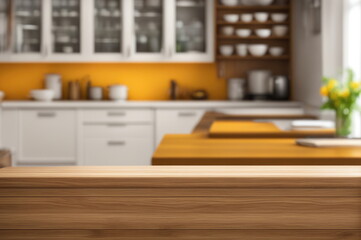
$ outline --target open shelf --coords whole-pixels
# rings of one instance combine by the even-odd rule
[[[284,22],[275,22],[271,21],[263,22],[254,21],[250,22],[235,22],[235,23],[223,21],[218,21],[217,24],[220,25],[289,25],[289,23],[288,21]]]
[[[257,36],[244,37],[234,36],[221,36],[223,35],[217,37],[219,38],[217,39],[222,40],[260,40],[264,41],[269,40],[282,40],[287,41],[289,40],[289,36],[281,37],[271,36],[266,38],[262,38]]]
[[[290,9],[289,6],[274,5],[264,6],[241,6],[243,5],[235,6],[230,6],[218,5],[217,8],[217,10],[223,10],[234,11],[238,10],[247,11],[287,11]]]
[[[246,56],[244,57],[235,55],[231,56],[224,56],[218,55],[217,58],[218,60],[235,61],[233,60],[240,61],[246,61],[250,60],[255,61],[285,61],[289,60],[289,56],[273,56],[269,55],[257,57],[255,56]]]
[[[218,0],[215,6],[215,12],[216,26],[215,24],[216,37],[215,47],[217,67],[217,72],[219,77],[226,79],[237,77],[247,79],[247,73],[251,70],[267,70],[271,71],[273,75],[280,75],[285,76],[289,79],[290,89],[292,89],[294,75],[292,66],[293,54],[293,18],[294,2],[303,0],[287,0],[287,5],[248,6],[243,5],[233,6],[225,6],[220,4]],[[219,51],[220,45],[231,45],[243,44],[264,44],[269,47],[282,47],[286,55],[277,56],[273,56],[269,54],[260,57],[250,55],[244,56],[238,56],[236,50],[232,56],[222,56]],[[253,14],[259,12],[265,12],[269,14],[276,13],[283,13],[288,15],[287,21],[281,22],[273,22],[270,16],[268,21],[260,22],[255,19],[250,22],[244,22],[240,19],[236,22],[228,22],[224,20],[224,14]],[[280,37],[272,35],[266,38],[259,37],[255,34],[255,30],[263,28],[272,30],[275,25],[283,25],[288,27],[288,35]],[[252,35],[248,37],[241,37],[234,34],[230,36],[223,35],[222,27],[231,26],[235,29],[242,28],[252,30]],[[291,100],[293,95],[291,90]]]

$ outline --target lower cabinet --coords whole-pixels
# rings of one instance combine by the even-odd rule
[[[76,127],[76,112],[72,110],[59,110],[55,111],[51,110],[24,110],[19,113],[19,151],[18,160],[19,164],[40,164],[44,163],[57,164],[76,163],[76,138],[77,134]]]
[[[86,139],[84,142],[84,165],[92,166],[93,165],[110,166],[108,165],[117,166],[145,166],[151,164],[151,159],[153,152],[153,142],[151,138],[115,138],[113,139]]]
[[[76,111],[72,110],[67,110],[35,109],[32,110],[4,111],[2,127],[7,130],[2,132],[2,136],[4,147],[10,148],[13,152],[13,159],[17,165],[75,165],[77,161],[76,141],[77,137],[76,116]]]
[[[158,145],[166,134],[187,134],[191,133],[194,128],[201,119],[203,115],[206,111],[206,109],[184,109],[180,110],[156,110],[156,144]]]

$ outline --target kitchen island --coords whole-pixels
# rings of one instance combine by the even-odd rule
[[[24,240],[47,239],[181,239],[229,239],[266,240],[340,239],[355,240],[361,238],[361,167],[332,167],[328,166],[298,167],[251,167],[54,167],[6,168],[0,169],[0,239],[20,239]]]

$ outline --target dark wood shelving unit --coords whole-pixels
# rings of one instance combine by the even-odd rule
[[[275,75],[284,75],[288,77],[292,86],[293,74],[292,64],[293,58],[292,46],[293,44],[292,23],[293,15],[293,0],[289,0],[287,5],[252,6],[227,6],[221,5],[220,1],[216,1],[215,13],[216,25],[216,31],[215,51],[217,55],[216,59],[218,67],[218,76],[227,79],[237,77],[246,78],[247,74],[250,70],[261,69],[269,70]],[[259,57],[249,55],[244,57],[238,56],[236,52],[231,56],[222,56],[219,51],[219,47],[222,45],[233,45],[235,46],[240,43],[253,44],[267,44],[271,47],[276,46],[282,47],[286,50],[283,56],[273,56],[267,55]],[[226,14],[234,14],[255,13],[258,12],[266,12],[270,14],[275,13],[288,13],[288,20],[284,22],[273,22],[270,17],[268,21],[264,22],[253,21],[251,22],[239,22],[231,23],[224,21],[223,16]],[[281,37],[275,36],[273,35],[267,38],[262,38],[255,35],[253,30],[263,28],[271,29],[276,25],[283,25],[287,26],[289,30],[287,36]],[[229,36],[223,35],[221,29],[226,26],[231,26],[235,28],[235,30],[239,28],[247,28],[252,30],[253,34],[249,37],[240,37],[236,35]],[[291,99],[293,94],[291,93]]]

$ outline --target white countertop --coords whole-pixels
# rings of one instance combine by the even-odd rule
[[[241,101],[237,102],[227,101],[125,101],[121,102],[103,101],[59,101],[47,102],[25,101],[3,101],[1,104],[2,108],[6,109],[17,108],[88,108],[154,108],[158,109],[161,108],[166,109],[199,108],[207,108],[211,109],[216,108],[303,108],[302,104],[298,102],[274,102],[270,101],[266,102],[256,101]]]

